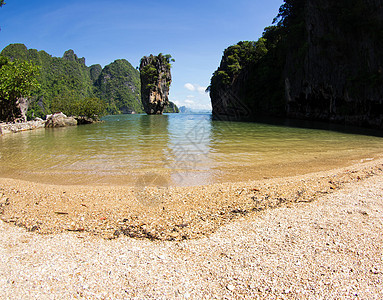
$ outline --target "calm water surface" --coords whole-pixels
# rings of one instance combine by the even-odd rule
[[[212,121],[210,115],[169,114],[161,116],[133,115],[107,116],[104,123],[57,129],[45,129],[0,136],[0,176],[54,184],[80,184],[103,185],[111,184],[146,185],[195,185],[219,182],[238,181],[299,174],[328,169],[379,156],[383,148],[383,139],[378,137],[329,131],[250,123]]]

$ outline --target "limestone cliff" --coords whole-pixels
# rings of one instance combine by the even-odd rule
[[[145,56],[141,59],[140,66],[141,90],[141,99],[144,109],[147,114],[162,114],[165,108],[170,103],[168,98],[170,85],[172,80],[170,70],[171,66],[170,61],[172,61],[170,55],[164,55],[160,54],[156,56],[151,55],[147,57]]]
[[[307,0],[303,9],[304,13],[304,35],[300,49],[304,50],[301,56],[297,55],[297,48],[291,44],[287,52],[284,75],[287,115],[291,117],[339,122],[361,126],[383,128],[383,4],[381,0],[362,1],[358,0],[346,1],[316,0]],[[291,22],[296,23],[298,19]]]
[[[277,25],[266,28],[263,36],[251,47],[247,49],[240,43],[225,50],[220,66],[212,78],[210,89],[213,110],[213,114],[231,116],[248,119],[257,116],[277,116],[326,121],[383,129],[383,4],[381,0],[286,0],[281,7]],[[258,50],[261,55],[253,55]],[[240,57],[249,57],[247,60]]]

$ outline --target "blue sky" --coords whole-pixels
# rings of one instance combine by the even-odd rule
[[[134,67],[138,66],[142,56],[161,53],[172,55],[175,60],[172,70],[173,81],[170,91],[170,100],[178,104],[201,109],[210,107],[210,98],[203,90],[209,85],[211,76],[219,65],[224,48],[244,40],[256,40],[261,36],[264,27],[271,25],[273,19],[277,14],[283,0],[229,0],[196,0],[192,1],[174,0],[112,0],[108,1],[92,0],[69,0],[65,1],[45,0],[6,0],[7,4],[0,9],[0,50],[12,43],[23,43],[29,48],[44,50],[52,55],[61,57],[66,50],[73,49],[79,57],[85,57],[87,66],[98,63],[104,66],[119,58],[127,59]]]

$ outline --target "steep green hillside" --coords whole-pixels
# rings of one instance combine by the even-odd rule
[[[85,63],[85,58],[78,58],[73,50],[69,50],[64,53],[63,57],[53,57],[44,51],[38,51],[34,49],[28,49],[24,44],[11,44],[2,50],[1,55],[13,59],[28,61],[40,67],[40,74],[37,79],[41,87],[30,97],[31,101],[28,113],[28,118],[41,117],[59,110],[69,114],[84,110],[79,108],[86,103],[96,103],[98,98],[106,104],[98,103],[97,106],[106,107],[107,114],[142,113],[140,73],[126,60],[122,59],[117,60],[103,68],[98,64],[87,67]],[[171,102],[167,112],[177,112],[178,108]]]
[[[33,101],[30,105],[28,113],[28,117],[37,116],[42,117],[52,112],[51,105],[54,99],[64,99],[69,97],[74,98],[81,99],[94,96],[93,89],[93,83],[91,79],[89,69],[86,67],[84,58],[79,59],[72,50],[67,50],[62,58],[53,57],[44,51],[38,51],[34,49],[28,49],[24,44],[12,44],[3,49],[1,55],[12,58],[29,61],[40,67],[40,75],[38,79],[41,88],[33,95]]]
[[[141,96],[140,91],[141,87],[140,80],[140,74],[127,60],[119,59],[104,67],[94,84],[96,88],[96,92],[97,96],[106,102],[108,107],[108,112],[112,114],[127,113],[135,112],[139,113],[143,112],[143,107],[141,103]]]

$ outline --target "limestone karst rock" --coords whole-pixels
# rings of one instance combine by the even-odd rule
[[[149,55],[148,57],[144,56],[141,60],[140,66],[141,88],[141,99],[144,109],[147,114],[162,114],[165,108],[170,103],[168,98],[170,85],[172,80],[170,70],[171,66],[170,62],[172,56],[159,54],[158,56]]]

